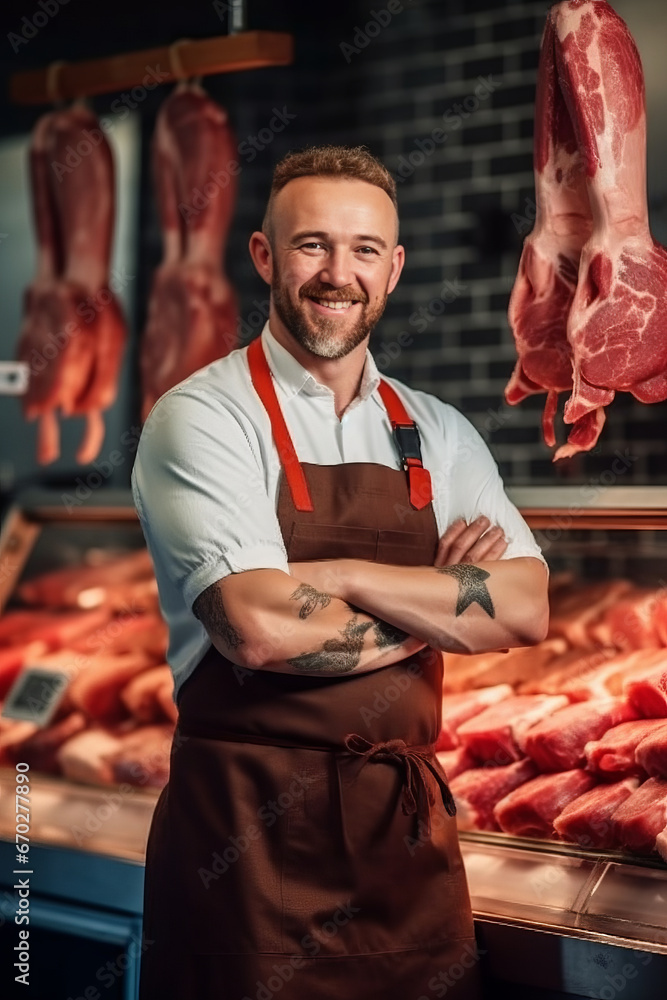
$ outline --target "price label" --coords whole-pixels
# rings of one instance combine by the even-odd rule
[[[32,665],[24,668],[13,684],[5,700],[1,716],[31,722],[40,727],[48,725],[56,712],[64,696],[70,678],[67,672],[55,670],[37,665]]]

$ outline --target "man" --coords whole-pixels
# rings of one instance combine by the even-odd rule
[[[430,994],[452,969],[451,996],[467,1000],[480,997],[471,912],[446,777],[433,752],[440,724],[443,650],[472,653],[534,643],[544,638],[547,623],[546,566],[523,520],[506,498],[495,464],[474,428],[453,407],[377,373],[367,342],[403,269],[394,184],[386,169],[362,148],[321,147],[290,155],[277,166],[263,226],[249,241],[253,262],[271,289],[269,320],[259,339],[197,373],[162,397],[146,422],[132,476],[135,500],[155,566],[169,637],[179,713],[169,782],[157,805],[148,842],[144,917],[147,946],[142,958],[141,999],[319,1000],[343,996],[357,1000],[409,1000]]]

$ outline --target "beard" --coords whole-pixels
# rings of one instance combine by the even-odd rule
[[[350,286],[340,289],[322,286],[316,281],[306,283],[299,289],[297,301],[293,299],[281,279],[279,270],[276,264],[271,290],[275,309],[280,319],[299,345],[317,357],[332,359],[342,358],[350,353],[369,336],[384,312],[388,296],[385,289],[383,296],[370,303],[365,293]],[[322,298],[338,301],[356,300],[360,306],[360,316],[351,326],[344,317],[328,319],[324,316],[308,315],[305,300],[311,297]]]

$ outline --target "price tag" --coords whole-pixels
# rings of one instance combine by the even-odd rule
[[[27,363],[23,362],[0,362],[0,395],[22,395],[28,390],[29,376],[29,367]]]
[[[32,722],[41,728],[48,725],[55,714],[64,696],[70,678],[68,672],[32,665],[24,668],[13,684],[5,700],[0,716]]]

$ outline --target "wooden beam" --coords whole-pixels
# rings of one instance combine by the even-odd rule
[[[10,99],[16,104],[45,104],[128,89],[146,84],[152,90],[157,83],[166,83],[180,79],[280,65],[290,65],[293,61],[293,36],[284,32],[250,31],[231,35],[195,40],[184,39],[167,46],[74,63],[59,62],[45,68],[17,73],[10,78]]]

